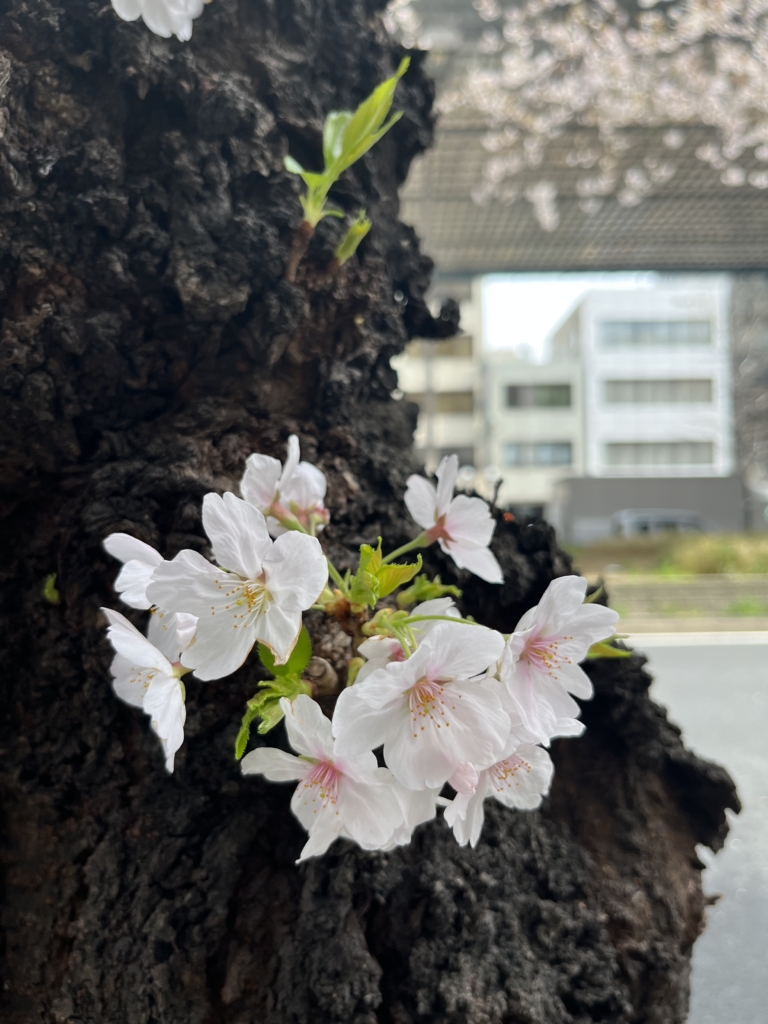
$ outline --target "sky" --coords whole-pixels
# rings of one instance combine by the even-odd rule
[[[651,272],[607,272],[603,273],[521,274],[488,275],[482,279],[482,298],[485,347],[490,350],[514,349],[522,356],[528,355],[535,362],[542,362],[546,355],[545,341],[555,327],[559,325],[587,292],[596,289],[618,289],[651,288],[658,283],[659,276]]]

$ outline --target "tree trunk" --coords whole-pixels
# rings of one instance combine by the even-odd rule
[[[323,221],[293,286],[282,279],[300,212],[297,180],[282,170],[287,150],[311,169],[320,163],[320,131],[325,112],[352,107],[396,67],[400,54],[377,20],[383,0],[212,0],[187,44],[156,38],[141,23],[123,24],[101,0],[2,0],[0,7],[2,361],[0,439],[3,598],[0,613],[4,696],[0,769],[4,822],[4,1020],[12,1024],[377,1024],[555,1024],[595,1021],[671,1024],[685,1020],[690,949],[702,925],[703,904],[695,843],[721,846],[735,793],[727,773],[686,753],[677,731],[649,699],[642,657],[595,664],[596,697],[585,709],[586,735],[555,744],[556,784],[541,812],[515,813],[493,805],[478,849],[459,848],[441,820],[419,829],[409,849],[370,855],[340,840],[324,858],[295,867],[303,832],[290,814],[288,788],[241,777],[232,752],[239,719],[260,675],[252,663],[219,683],[188,683],[186,739],[170,776],[143,715],[114,698],[100,606],[117,603],[110,587],[118,569],[100,547],[109,531],[128,531],[171,556],[184,546],[206,551],[199,506],[206,490],[234,488],[251,450],[282,456],[290,431],[328,476],[332,524],[322,536],[340,565],[352,564],[355,546],[380,534],[392,545],[410,536],[402,503],[416,407],[390,397],[397,380],[388,362],[412,336],[448,336],[456,327],[455,307],[433,320],[423,302],[430,269],[412,230],[397,221],[397,192],[413,156],[430,143],[432,90],[416,58],[396,97],[404,119],[339,185],[333,200],[352,213],[364,205],[375,226],[358,253],[332,280],[324,272],[342,228]],[[494,548],[507,577],[501,589],[459,573],[467,611],[506,632],[570,564],[545,525],[525,526],[499,519]],[[317,652],[342,667],[350,641],[315,616],[308,620]],[[455,580],[451,567],[432,554],[432,567]],[[42,588],[52,572],[61,598]]]

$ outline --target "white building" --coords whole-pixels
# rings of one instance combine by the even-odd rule
[[[734,454],[729,331],[729,283],[726,277],[712,277],[703,283],[672,282],[650,290],[596,291],[588,294],[552,338],[553,356],[577,358],[581,364],[583,385],[584,474],[597,477],[610,476],[729,476],[734,470]]]
[[[462,466],[477,468],[464,482],[491,497],[493,481],[501,479],[498,501],[519,514],[542,515],[553,520],[566,540],[582,543],[621,529],[668,527],[676,522],[703,529],[738,529],[742,513],[734,467],[729,321],[730,282],[727,277],[713,275],[705,279],[670,279],[654,289],[598,290],[587,294],[551,337],[547,363],[533,363],[508,350],[484,352],[479,278],[465,284],[461,305],[463,333],[447,341],[416,341],[393,364],[398,371],[401,390],[421,407],[415,443],[429,471],[446,455],[457,451]],[[602,484],[586,487],[586,478]]]
[[[483,389],[485,413],[483,459],[484,464],[495,469],[502,482],[499,492],[499,503],[517,508],[522,513],[543,515],[553,497],[554,487],[562,478],[582,474],[584,470],[584,453],[581,394],[583,386],[579,361],[569,356],[544,364],[536,364],[518,357],[510,350],[485,353],[483,361]]]

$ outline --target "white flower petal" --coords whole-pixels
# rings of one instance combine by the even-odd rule
[[[143,0],[143,7],[142,16],[145,23],[152,32],[164,38],[169,38],[174,32],[175,21],[168,10],[164,0]]]
[[[487,548],[468,548],[452,542],[441,540],[439,542],[442,549],[451,556],[458,567],[469,571],[487,582],[497,584],[503,583],[503,572],[494,554]]]
[[[441,721],[441,730],[437,730],[437,723],[425,719],[424,725],[412,726],[410,716],[399,716],[390,722],[384,746],[384,758],[393,775],[408,789],[418,790],[439,788],[447,781],[463,758],[461,751],[457,751],[452,741],[454,730]]]
[[[243,498],[263,513],[275,501],[282,467],[278,460],[270,456],[259,454],[251,454],[246,461],[246,469],[240,483],[240,490]]]
[[[489,507],[482,499],[465,495],[458,495],[451,502],[446,514],[445,529],[452,541],[462,548],[485,547],[489,544],[495,529],[495,522],[491,515]]]
[[[436,472],[438,483],[436,490],[436,504],[438,517],[446,514],[452,499],[459,468],[459,462],[457,454],[452,454],[442,459]]]
[[[428,529],[434,526],[437,518],[437,501],[435,489],[424,477],[417,475],[412,475],[408,478],[406,491],[404,497],[404,501],[409,512],[416,523],[424,529]]]
[[[514,667],[514,671],[510,672],[503,669],[503,677],[507,690],[523,720],[524,725],[536,737],[537,741],[547,743],[554,735],[559,735],[558,724],[561,720],[573,720],[580,714],[580,708],[560,684],[552,678],[546,671],[540,670],[524,661],[520,661]]]
[[[505,748],[510,732],[510,720],[503,708],[496,692],[484,683],[474,682],[450,683],[445,688],[446,713],[450,715],[452,738],[455,750],[462,754],[456,762],[455,768],[463,761],[469,761],[478,768],[484,768],[498,760]]]
[[[282,606],[300,611],[308,609],[317,600],[328,579],[328,568],[326,559],[316,538],[296,532],[290,532],[277,537],[263,561],[266,584],[275,601]]]
[[[113,557],[123,562],[134,561],[141,561],[154,566],[159,565],[164,559],[154,548],[140,540],[124,533],[112,533],[103,542],[104,549]]]
[[[243,664],[257,639],[255,624],[243,622],[236,605],[226,609],[221,606],[209,613],[210,618],[204,617],[199,618],[195,639],[181,656],[182,665],[193,670],[198,679],[205,681],[223,678],[233,673]]]
[[[294,504],[301,510],[308,510],[322,505],[327,489],[326,477],[318,468],[307,462],[300,462],[288,481],[281,485],[280,497],[281,503],[284,507]]]
[[[115,581],[114,586],[122,601],[131,607],[140,610],[147,610],[152,606],[146,595],[147,587],[151,579],[155,566],[147,562],[135,560],[129,560],[123,566]]]
[[[587,579],[576,575],[567,575],[554,580],[549,584],[536,609],[535,622],[541,625],[557,626],[559,621],[569,618],[573,612],[582,607],[587,587]]]
[[[341,819],[333,813],[327,812],[319,812],[317,820],[309,833],[308,841],[303,848],[300,856],[296,863],[300,863],[311,857],[324,854],[341,833],[342,827]]]
[[[567,637],[562,647],[572,658],[579,661],[583,660],[592,644],[609,638],[614,634],[620,615],[614,610],[600,605],[588,604],[580,607],[565,619],[560,627]]]
[[[345,830],[355,842],[365,849],[380,849],[389,843],[398,827],[403,824],[403,811],[392,788],[384,784],[371,785],[358,782],[344,776],[339,787],[338,808]]]
[[[273,782],[283,782],[296,781],[302,778],[306,773],[309,766],[306,762],[284,751],[270,747],[262,747],[251,751],[244,756],[241,762],[241,770],[243,774],[262,774],[269,780]]]
[[[299,636],[302,623],[301,613],[296,610],[287,610],[274,602],[269,602],[260,616],[254,621],[253,628],[257,639],[270,648],[274,655],[277,664],[285,664],[290,656]]]
[[[449,597],[444,597],[425,601],[415,606],[411,612],[411,616],[424,616],[433,615],[448,616],[456,618],[461,617],[458,609],[455,604],[453,599]],[[414,629],[422,632],[430,630],[436,623],[422,622],[414,625]]]
[[[112,0],[112,7],[121,19],[129,22],[138,19],[142,13],[142,4],[137,0]]]
[[[550,756],[543,748],[533,745],[525,745],[517,749],[512,755],[493,767],[488,773],[488,794],[493,796],[506,806],[524,809],[534,809],[540,806],[543,797],[549,790],[554,769]]]
[[[448,806],[444,812],[445,821],[452,827],[456,841],[463,846],[469,844],[474,848],[479,840],[484,820],[484,810],[483,806],[486,793],[486,781],[484,776],[474,794],[459,794]]]
[[[448,782],[458,794],[471,794],[476,791],[479,780],[479,775],[477,770],[474,765],[469,762],[462,762],[449,779]]]
[[[197,620],[195,616],[184,613],[177,613],[167,612],[159,608],[154,608],[150,616],[147,635],[151,643],[172,663],[177,662],[181,654],[189,645],[195,633]]]
[[[365,657],[372,668],[379,668],[393,660],[398,653],[403,653],[402,645],[394,637],[376,636],[368,638],[359,645],[357,653]]]
[[[114,610],[102,609],[109,622],[107,633],[110,642],[116,651],[136,666],[144,668],[154,668],[165,675],[173,676],[173,669],[167,658],[123,616]]]
[[[157,670],[152,668],[141,668],[120,654],[116,654],[109,668],[113,676],[112,686],[115,693],[124,702],[136,707],[143,708],[144,697],[151,681]]]
[[[152,727],[161,740],[166,758],[166,770],[173,772],[175,753],[183,743],[186,712],[179,678],[158,674],[151,682],[146,692],[143,706],[145,713],[151,716]]]
[[[504,650],[504,639],[500,634],[485,627],[458,623],[439,622],[427,635],[407,664],[417,659],[419,666],[423,665],[427,678],[468,679],[485,672],[487,668],[500,660]]]
[[[197,552],[188,549],[181,552],[171,561],[164,561],[154,570],[152,579],[147,589],[147,596],[153,605],[175,612],[183,612],[197,616],[211,616],[211,605],[217,603],[211,600],[212,592],[217,595],[217,601],[221,599],[221,595],[233,585],[240,582],[238,577],[215,567]]]
[[[392,787],[403,811],[405,827],[408,831],[408,841],[413,830],[420,824],[433,819],[436,815],[437,801],[440,792],[439,788],[419,790],[410,790],[403,786],[391,773],[388,769],[378,769],[379,773],[387,773],[389,783]]]
[[[300,461],[300,446],[298,436],[293,434],[288,437],[288,443],[286,460],[283,466],[282,473],[279,483],[279,490],[282,499],[283,489],[293,475]]]
[[[362,683],[356,683],[340,694],[335,706],[332,723],[333,734],[336,738],[334,748],[336,756],[355,755],[374,749],[384,743],[389,715],[388,710],[372,706],[366,699]]]
[[[289,741],[292,747],[301,754],[319,760],[331,760],[333,756],[333,740],[330,720],[326,718],[317,702],[305,694],[300,694],[292,702],[282,697],[280,704],[285,716],[285,723]]]
[[[271,543],[263,515],[251,504],[238,498],[232,492],[226,492],[223,498],[214,493],[206,494],[203,500],[203,526],[211,542],[215,559],[219,565],[248,579],[255,579],[260,575],[265,555],[270,551]]]

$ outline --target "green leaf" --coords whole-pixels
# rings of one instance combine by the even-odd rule
[[[626,658],[631,657],[634,652],[630,650],[624,650],[610,645],[619,637],[614,636],[606,640],[595,643],[590,647],[585,659],[592,660],[602,658]]]
[[[405,74],[410,62],[410,58],[404,58],[395,75],[379,85],[366,100],[362,102],[347,123],[343,135],[340,154],[326,170],[332,170],[337,177],[367,152],[395,122],[402,115],[396,115],[383,127],[384,122],[391,108],[398,80]]]
[[[241,759],[248,744],[252,722],[257,718],[261,720],[257,730],[260,735],[264,735],[277,725],[284,718],[280,700],[284,697],[292,701],[300,694],[312,695],[311,686],[294,673],[259,683],[259,692],[247,702],[246,709],[235,743],[235,756],[237,760]]]
[[[435,576],[433,581],[426,575],[422,575],[416,579],[412,586],[399,594],[397,598],[397,604],[399,608],[403,609],[422,602],[449,595],[458,599],[462,596],[462,591],[454,585],[443,585],[439,575]]]
[[[283,162],[287,171],[289,171],[293,174],[298,174],[306,186],[311,190],[319,191],[322,195],[322,200],[324,201],[333,182],[326,173],[320,174],[316,174],[312,171],[305,171],[299,162],[290,156],[284,158]]]
[[[605,589],[602,583],[601,583],[594,592],[585,597],[583,604],[588,604],[593,603],[599,600],[605,593]]]
[[[344,134],[353,115],[349,110],[329,113],[324,124],[323,137],[323,151],[325,167],[330,168],[341,155]]]
[[[382,564],[381,538],[378,538],[378,545],[376,549],[366,544],[361,545],[359,566],[357,571],[350,581],[350,603],[363,606],[368,605],[373,608],[380,596],[378,574]]]
[[[422,569],[422,556],[418,555],[417,564],[391,564],[383,566],[377,573],[379,584],[379,598],[385,597],[402,585],[411,581],[416,574]]]
[[[241,726],[236,738],[235,745],[235,760],[241,760],[245,752],[250,736],[250,728],[253,721],[258,715],[258,711],[247,706],[245,714],[243,717]]]
[[[291,173],[303,176],[305,172],[303,168],[294,158],[287,154],[284,158],[284,167]]]
[[[306,628],[302,626],[295,645],[284,665],[276,663],[274,653],[266,645],[259,643],[258,651],[261,662],[267,670],[277,677],[301,674],[308,664],[312,656],[312,649],[311,640]]]
[[[57,573],[46,576],[43,587],[43,599],[52,605],[57,605],[61,604],[61,596],[56,586]]]
[[[334,256],[340,266],[344,265],[355,253],[359,245],[371,229],[371,222],[365,215],[365,211],[362,209],[335,250]]]

